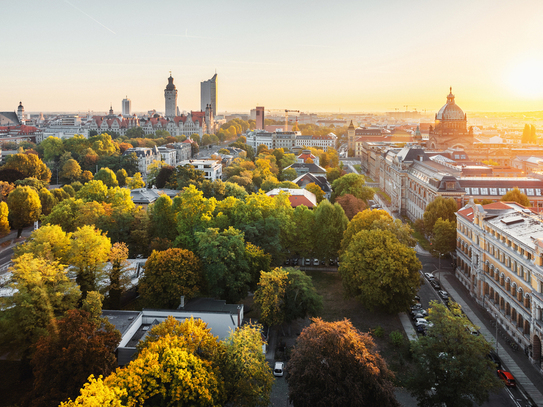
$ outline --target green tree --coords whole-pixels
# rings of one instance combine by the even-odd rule
[[[66,199],[70,198],[70,196],[65,190],[60,188],[57,188],[52,190],[52,193],[51,193],[56,203],[57,202],[61,202]]]
[[[362,200],[367,203],[368,200],[373,198],[374,192],[372,188],[365,186],[365,180],[364,176],[353,173],[349,173],[337,179],[332,182],[332,187],[333,191],[331,199],[333,201],[338,197],[347,194],[351,194],[357,198]]]
[[[47,183],[43,181],[37,179],[33,177],[29,177],[31,178],[27,178],[20,180],[18,180],[14,182],[15,187],[18,186],[29,186],[33,188],[34,190],[38,191],[47,186]]]
[[[340,168],[328,168],[327,171],[327,179],[330,184],[333,184],[333,182],[340,178],[344,173]]]
[[[408,380],[407,385],[413,396],[417,398],[419,406],[427,407],[438,406],[472,406],[475,402],[478,406],[488,399],[489,392],[497,391],[503,387],[494,373],[495,367],[486,356],[492,349],[492,345],[487,342],[482,335],[473,335],[465,328],[472,325],[462,313],[458,305],[454,303],[450,304],[451,310],[441,304],[433,302],[429,311],[429,319],[434,325],[428,329],[426,336],[421,337],[411,345],[415,364],[415,370]]]
[[[46,188],[42,188],[39,192],[39,197],[41,205],[42,211],[42,215],[47,216],[51,213],[52,210],[55,205],[55,199],[51,193]]]
[[[323,310],[323,299],[317,292],[312,282],[312,278],[302,271],[296,268],[287,268],[288,278],[288,284],[285,294],[283,307],[285,316],[285,322],[290,323],[300,318],[313,317],[317,316]]]
[[[287,245],[292,253],[296,253],[305,258],[311,257],[315,254],[315,241],[318,237],[314,236],[315,215],[315,211],[309,209],[304,205],[298,205],[292,213],[290,224],[286,224],[287,228]]]
[[[227,302],[236,303],[247,296],[251,282],[251,275],[249,269],[245,252],[245,247],[244,234],[240,231],[231,227],[221,232],[216,228],[209,228],[202,232],[195,233],[198,244],[198,254],[202,261],[209,292],[214,296],[226,300]]]
[[[10,155],[2,169],[14,169],[19,171],[27,178],[33,177],[48,183],[51,178],[51,172],[43,162],[39,158],[36,154],[20,154]]]
[[[199,189],[204,179],[205,172],[195,169],[193,165],[187,164],[185,165],[176,167],[175,171],[170,177],[170,182],[166,185],[180,190],[192,185]]]
[[[377,230],[363,230],[354,235],[346,250],[342,256],[339,271],[342,277],[344,290],[348,296],[357,298],[365,308],[373,309],[377,306],[385,308],[388,312],[395,313],[405,309],[410,305],[420,286],[420,274],[421,264],[417,258],[414,250],[402,244],[398,240],[390,231]]]
[[[181,296],[184,295],[187,300],[195,296],[201,289],[203,281],[203,277],[200,260],[191,252],[183,249],[173,248],[160,252],[154,251],[148,259],[145,265],[145,272],[139,283],[139,292],[147,306],[158,308],[176,309],[179,305]]]
[[[40,143],[40,147],[43,148],[44,158],[47,162],[52,161],[56,161],[65,151],[64,143],[62,139],[52,136],[50,136],[44,140]]]
[[[128,175],[125,169],[123,167],[116,172],[116,177],[118,182],[118,186],[121,187],[125,187],[127,184]]]
[[[266,272],[270,271],[271,259],[272,261],[271,255],[266,253],[259,247],[249,242],[246,242],[245,253],[251,277],[250,291],[254,291],[256,289],[260,278],[260,274],[262,271]]]
[[[40,257],[51,262],[58,262],[63,265],[69,265],[68,254],[70,250],[70,240],[71,234],[64,232],[59,225],[55,225],[45,224],[33,232],[30,236],[24,243],[17,246],[14,250],[15,257],[19,257],[27,253],[31,254],[36,258]]]
[[[41,203],[38,193],[32,188],[28,186],[19,186],[12,191],[8,196],[7,203],[9,210],[9,215],[12,222],[13,228],[18,230],[17,239],[21,236],[23,228],[30,225],[34,222],[38,221],[41,214]]]
[[[270,395],[274,379],[269,365],[262,350],[262,339],[261,330],[258,325],[245,324],[240,328],[231,332],[230,336],[224,340],[224,352],[219,363],[222,375],[225,381],[225,391],[226,405],[247,406],[270,406]]]
[[[41,337],[36,344],[36,351],[31,361],[34,375],[34,385],[31,394],[31,406],[57,406],[64,400],[77,397],[79,390],[91,374],[106,376],[113,372],[117,366],[117,361],[114,352],[122,336],[109,322],[100,320],[96,321],[92,319],[89,313],[82,310],[69,310],[64,318],[53,320],[48,328],[48,334]]]
[[[82,171],[80,166],[78,162],[73,159],[69,159],[71,160],[66,161],[62,168],[60,175],[62,179],[68,180],[68,182],[73,182],[78,180],[81,176]]]
[[[176,217],[176,212],[174,211],[172,199],[166,195],[161,195],[153,204],[149,206],[148,211],[152,227],[151,233],[153,237],[162,238],[166,238],[173,242],[177,236],[176,229],[171,226],[175,225]]]
[[[315,194],[316,198],[318,204],[324,200],[324,196],[325,196],[324,192],[318,185],[313,182],[306,185],[305,189],[314,194]]]
[[[441,269],[441,257],[449,254],[456,250],[456,239],[457,235],[456,230],[456,222],[452,222],[448,220],[443,220],[439,217],[434,226],[431,241],[431,252],[432,256],[439,258],[439,269]]]
[[[106,133],[102,133],[95,136],[89,138],[89,141],[93,150],[100,156],[110,156],[115,154],[119,152],[118,144],[112,140],[112,136]]]
[[[2,236],[7,235],[10,231],[9,223],[8,219],[9,213],[8,205],[4,201],[0,202],[0,236]]]
[[[94,228],[94,226],[84,226],[79,228],[73,233],[68,257],[76,272],[76,281],[81,289],[83,300],[89,291],[96,291],[98,286],[98,282],[103,276],[103,269],[110,253],[111,249],[111,240],[99,230]]]
[[[102,181],[98,180],[93,180],[86,183],[76,194],[76,198],[84,201],[85,202],[90,202],[94,201],[99,202],[106,202],[108,194],[108,189],[106,185]]]
[[[71,185],[67,184],[62,187],[62,188],[71,198],[75,197],[75,191],[73,187]]]
[[[121,301],[121,297],[130,281],[128,274],[128,264],[127,260],[129,253],[126,243],[122,242],[113,244],[109,256],[110,267],[109,267],[106,272],[109,278],[109,283],[107,293],[107,300],[108,309],[120,309]]]
[[[225,182],[224,185],[225,193],[225,197],[227,197],[231,196],[238,199],[244,199],[247,194],[246,190],[244,188],[237,184],[229,182]]]
[[[156,177],[156,187],[162,189],[160,188],[164,188],[169,181],[172,176],[175,172],[175,167],[174,167],[170,165],[164,165],[159,171]]]
[[[316,254],[319,254],[320,258],[334,258],[338,256],[341,245],[343,234],[347,227],[349,222],[342,207],[337,202],[333,205],[327,200],[323,200],[317,207],[315,211],[314,230],[314,236],[318,236],[318,239],[315,239],[314,249]]]
[[[330,406],[401,406],[394,397],[393,374],[377,351],[370,335],[361,333],[347,320],[332,322],[325,322],[318,318],[312,320],[312,324],[305,328],[298,338],[287,366],[289,390],[289,400],[295,407],[323,405]]]
[[[506,202],[516,202],[526,207],[531,207],[531,204],[528,197],[520,191],[518,187],[515,187],[515,188],[507,192],[500,200]]]
[[[102,181],[108,188],[111,188],[119,186],[116,175],[115,174],[112,170],[106,167],[107,168],[102,168],[95,174],[94,179],[94,180],[98,181]]]
[[[10,287],[13,291],[13,297],[1,297],[0,302],[3,310],[0,316],[0,344],[2,352],[28,360],[31,353],[31,347],[46,331],[47,326],[52,322],[54,318],[60,316],[69,309],[74,308],[80,295],[77,285],[68,278],[64,267],[55,262],[50,262],[42,258],[34,257],[30,252],[13,259],[12,276]]]
[[[445,198],[441,196],[437,196],[433,201],[428,204],[426,208],[423,216],[424,222],[424,227],[426,231],[432,231],[435,223],[439,217],[443,219],[443,220],[456,221],[456,217],[455,214],[457,210],[457,206],[456,201],[452,198]]]

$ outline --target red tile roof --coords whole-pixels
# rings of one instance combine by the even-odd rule
[[[473,212],[473,208],[465,208],[467,209],[462,209],[457,212],[457,214],[472,222],[474,218]]]

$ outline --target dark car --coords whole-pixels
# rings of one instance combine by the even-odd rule
[[[497,374],[499,378],[503,381],[507,387],[516,387],[516,383],[514,378],[512,374],[504,370],[497,370]]]
[[[498,355],[491,351],[487,354],[487,358],[488,358],[496,365],[496,369],[500,369],[501,365],[501,361]]]
[[[442,290],[440,290],[437,292],[441,299],[445,300],[443,301],[448,301],[449,299],[449,295],[446,291]]]
[[[290,260],[288,259],[286,259],[284,263],[285,265],[289,265],[290,264]]]
[[[430,280],[430,283],[434,289],[439,290],[441,289],[441,287],[438,281],[434,280]]]
[[[423,325],[419,325],[415,327],[417,333],[419,333],[423,335],[424,337],[426,334],[426,327]]]

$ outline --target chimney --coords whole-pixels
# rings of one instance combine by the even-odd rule
[[[241,307],[239,304],[237,307],[237,317],[238,327],[242,326],[241,325],[241,320],[240,322],[241,316]]]

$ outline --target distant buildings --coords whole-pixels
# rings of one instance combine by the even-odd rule
[[[192,165],[195,169],[200,170],[204,172],[204,178],[211,181],[215,181],[222,178],[222,166],[220,161],[216,160],[205,160],[188,160],[180,162],[179,165],[188,165],[186,164]]]
[[[206,111],[206,106],[210,105],[212,109],[214,115],[217,115],[217,73],[212,78],[206,81],[201,82],[201,111]]]
[[[265,128],[265,116],[264,107],[261,106],[257,106],[256,109],[256,130],[264,130]]]
[[[335,134],[331,133],[325,136],[305,136],[298,133],[300,132],[274,132],[253,131],[246,133],[247,144],[251,146],[256,150],[261,143],[272,149],[280,148],[289,149],[289,150],[296,147],[309,147],[320,148],[325,151],[329,148],[336,148],[337,137]]]
[[[138,171],[144,176],[147,174],[148,168],[154,161],[161,161],[162,156],[157,147],[151,148],[140,147],[130,148],[124,151],[123,155],[129,155],[135,153],[137,157],[138,161]]]
[[[315,194],[305,189],[295,189],[281,188],[277,188],[265,193],[269,196],[274,197],[278,195],[282,192],[288,193],[290,197],[288,197],[292,207],[294,208],[301,205],[305,205],[307,208],[311,209],[318,205],[317,203]]]

